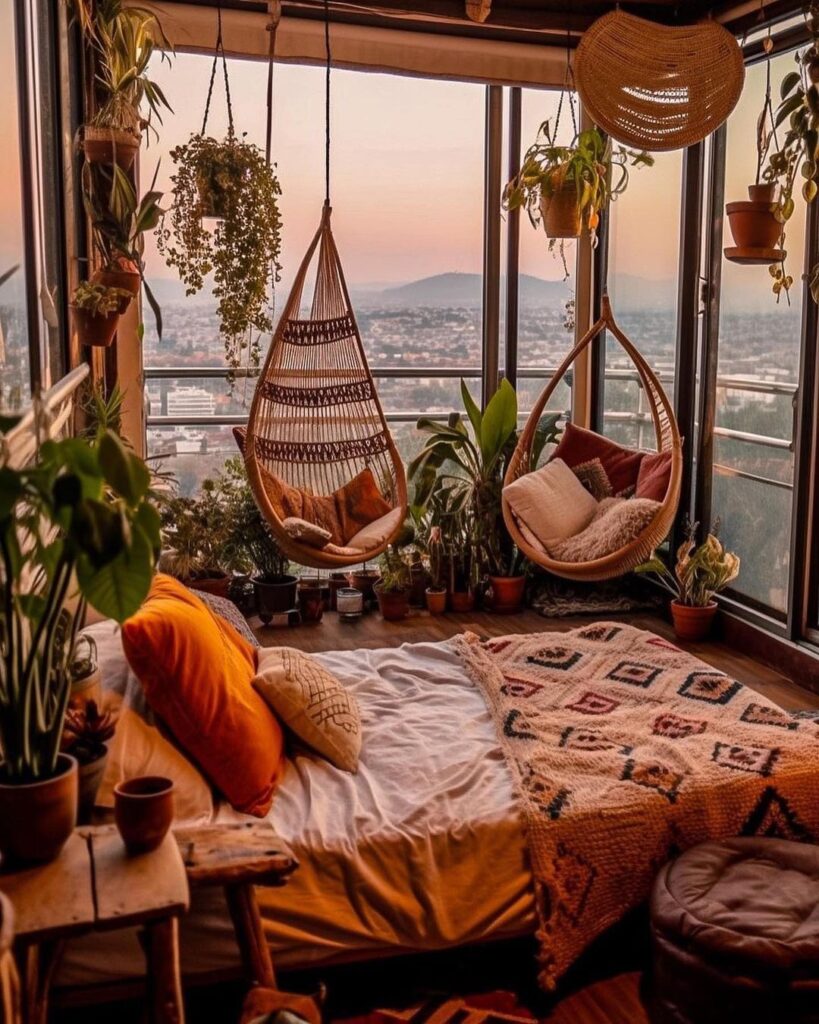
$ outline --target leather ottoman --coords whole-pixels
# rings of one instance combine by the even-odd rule
[[[651,1020],[661,1024],[819,1024],[819,847],[776,839],[738,838],[697,845],[663,868],[655,881],[651,900],[652,972],[648,988]]]

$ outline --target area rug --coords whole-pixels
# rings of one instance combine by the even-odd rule
[[[570,581],[544,574],[535,579],[531,588],[530,606],[543,617],[554,618],[581,615],[600,616],[648,610],[659,610],[663,604],[662,594],[654,587],[649,586],[644,581],[631,579],[589,583]]]
[[[524,1007],[520,1005],[516,996],[511,992],[496,991],[490,993],[457,998],[447,997],[433,998],[405,1009],[391,1009],[377,1010],[364,1016],[337,1020],[333,1024],[510,1024],[527,1023],[537,1019]]]
[[[550,990],[591,941],[648,897],[658,868],[677,852],[704,840],[739,835],[763,835],[812,842],[819,836],[819,742],[815,720],[795,717],[765,701],[758,694],[653,634],[622,624],[604,621],[562,634],[542,633],[481,641],[471,633],[455,639],[456,647],[493,713],[501,743],[516,781],[526,827],[539,921],[540,983]]]

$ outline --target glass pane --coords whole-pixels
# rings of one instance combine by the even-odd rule
[[[713,477],[712,518],[721,520],[721,537],[742,558],[742,571],[734,586],[736,592],[785,614],[787,601],[793,474],[793,400],[798,380],[801,326],[801,278],[804,247],[805,204],[797,188],[796,210],[787,228],[788,269],[796,281],[788,299],[782,298],[777,306],[767,265],[745,267],[723,259]],[[755,123],[765,95],[765,65],[761,64],[748,68],[742,98],[728,122],[725,195],[728,201],[747,198],[747,186],[754,183],[756,171]],[[792,53],[773,58],[771,72],[776,101],[776,85],[793,66]],[[725,245],[733,243],[726,222]]]
[[[0,13],[0,92],[5,100],[0,107],[0,137],[4,141],[0,151],[0,179],[3,183],[2,198],[0,202],[0,412],[16,413],[29,404],[31,386],[30,379],[29,333],[26,303],[26,286],[24,264],[24,241],[22,217],[22,190],[15,35],[14,4],[3,4]]]
[[[658,374],[665,390],[673,398],[676,345],[677,288],[682,170],[682,151],[655,154],[654,167],[631,169],[628,189],[611,204],[609,220],[608,290],[617,322]],[[649,408],[634,365],[614,337],[607,337],[604,394],[604,433],[621,443],[631,446],[652,448],[656,446]]]
[[[377,385],[385,413],[446,412],[459,407],[458,377],[440,377],[435,368],[454,368],[467,377],[477,396],[481,363],[484,87],[472,84],[334,71],[332,86],[332,174],[333,226],[367,357],[378,374]],[[281,308],[303,255],[317,227],[324,197],[324,73],[322,68],[278,65],[275,70],[274,154],[282,190],[283,272],[275,300]],[[208,294],[185,298],[184,289],[150,243],[146,255],[150,282],[162,303],[165,325],[162,343],[157,340],[150,317],[146,317],[145,364],[151,367],[223,367],[214,300]],[[160,160],[159,188],[170,188],[170,150],[200,128],[201,110],[178,97],[206,95],[210,57],[178,54],[171,69],[157,61],[152,70],[177,112],[165,116],[160,139],[142,156],[150,169]],[[239,380],[232,396],[222,378],[177,381],[171,372],[167,381],[149,381],[150,417],[169,414],[168,407],[213,410],[213,416],[240,416],[248,407],[253,385]],[[257,98],[265,93],[266,64],[230,60],[229,67],[233,105],[250,140],[264,146],[265,110]],[[226,130],[223,95],[217,79],[208,131],[218,136]],[[418,449],[413,425],[395,424],[402,435],[401,451]],[[168,441],[164,433],[149,433],[150,450]],[[205,445],[222,443],[222,432],[203,432]],[[391,369],[412,370],[422,376],[389,377]]]

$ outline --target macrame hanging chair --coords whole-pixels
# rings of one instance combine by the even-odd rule
[[[301,565],[316,568],[339,569],[371,560],[381,554],[401,531],[408,509],[406,478],[403,463],[390,434],[366,358],[332,231],[329,195],[329,106],[330,60],[328,11],[325,3],[326,81],[326,195],[320,225],[303,259],[273,337],[252,401],[244,443],[245,464],[254,498],[284,553]],[[392,511],[379,519],[386,531],[365,550],[330,545],[320,549],[294,537],[285,527],[282,510],[272,500],[269,476],[310,496],[330,496],[368,468]],[[309,311],[302,308],[308,274],[317,252],[316,271]]]
[[[594,122],[621,143],[655,152],[688,147],[702,140],[725,121],[737,103],[743,87],[745,71],[741,48],[731,33],[712,19],[685,26],[660,25],[618,9],[602,16],[584,33],[576,50],[574,72],[581,101]]]
[[[610,331],[635,365],[648,400],[656,435],[657,451],[670,453],[671,463],[669,482],[663,499],[653,519],[640,534],[626,546],[603,557],[584,562],[566,562],[553,559],[544,547],[534,546],[522,532],[518,521],[507,501],[503,498],[503,513],[507,528],[515,544],[532,561],[557,576],[577,581],[599,581],[624,575],[649,558],[654,549],[662,543],[670,531],[678,510],[682,472],[682,446],[678,427],[671,403],[653,371],[638,350],[616,324],[608,297],[604,295],[600,317],[562,362],[533,407],[509,464],[504,483],[505,487],[538,467],[531,464],[532,451],[540,419],[558,385],[578,357],[604,329]]]

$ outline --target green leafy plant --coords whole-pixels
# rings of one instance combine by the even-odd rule
[[[0,467],[0,552],[3,589],[0,604],[0,745],[5,753],[0,772],[7,783],[22,783],[47,778],[54,773],[70,691],[70,660],[87,602],[104,616],[122,622],[139,608],[150,587],[159,541],[159,517],[148,496],[151,477],[144,463],[111,431],[101,431],[93,440],[74,438],[42,443],[32,464],[19,468],[6,464]]]
[[[129,296],[127,292],[122,289],[88,282],[83,282],[73,291],[71,300],[72,304],[78,308],[88,310],[92,315],[104,317],[117,311],[123,296]]]
[[[765,181],[779,184],[779,196],[775,212],[783,227],[782,242],[784,246],[784,228],[795,210],[794,193],[798,186],[806,203],[812,203],[819,193],[819,3],[813,2],[808,5],[806,22],[812,38],[809,47],[795,54],[797,69],[788,73],[780,84],[780,102],[773,119],[774,150],[770,152],[764,174]],[[773,264],[770,269],[773,280],[773,291],[778,301],[782,293],[788,293],[793,281],[779,264]],[[808,272],[809,289],[815,302],[819,303],[819,261]],[[783,126],[787,126],[780,146],[775,132]]]
[[[238,457],[228,461],[225,472],[232,483],[227,492],[227,515],[230,534],[227,549],[232,555],[233,566],[241,570],[253,569],[262,582],[274,582],[289,574],[289,557],[284,554],[271,530],[259,509],[249,485],[242,460]]]
[[[410,566],[403,554],[396,546],[391,544],[379,558],[379,567],[381,576],[378,588],[385,593],[402,593],[409,590],[411,583]]]
[[[241,366],[245,353],[253,366],[259,364],[260,348],[256,335],[272,331],[269,297],[272,285],[279,280],[281,243],[280,186],[273,167],[268,164],[261,149],[230,132],[222,141],[198,133],[170,153],[178,169],[174,177],[174,202],[157,233],[158,248],[169,266],[176,268],[190,295],[201,290],[209,274],[213,273],[213,292],[218,301],[217,313],[229,368],[234,371]],[[202,217],[210,213],[212,200],[217,205],[220,218],[211,231],[204,223]]]
[[[442,538],[453,559],[472,583],[482,571],[496,576],[515,575],[521,558],[504,527],[501,494],[506,468],[517,438],[517,400],[514,388],[504,379],[482,414],[462,379],[461,394],[467,419],[457,412],[452,413],[446,422],[420,418],[416,429],[428,435],[424,447],[408,468],[408,476],[415,485],[413,504],[422,514],[427,509],[431,514],[431,524],[441,527]],[[549,413],[542,418],[535,441],[535,462],[546,443],[557,438],[558,414]]]
[[[615,144],[595,127],[577,132],[570,145],[558,145],[556,141],[557,128],[547,120],[541,124],[535,141],[525,154],[519,173],[508,182],[503,195],[503,206],[505,210],[525,209],[533,226],[538,227],[542,219],[542,201],[570,188],[576,190],[577,210],[582,222],[594,241],[601,211],[614,199],[626,190],[629,179],[629,167],[651,166],[654,160],[647,152],[628,149]],[[550,239],[550,249],[559,240]],[[568,274],[564,258],[564,268]]]
[[[687,526],[685,539],[678,549],[673,573],[655,552],[650,560],[634,569],[636,573],[653,575],[662,586],[681,604],[696,607],[705,607],[711,603],[715,594],[721,591],[737,578],[740,568],[740,560],[737,555],[727,551],[714,532],[709,533],[705,541],[698,546],[696,540],[698,524],[694,523]]]
[[[100,711],[95,700],[87,700],[82,707],[68,707],[61,744],[62,751],[76,757],[80,764],[91,764],[106,753],[106,744],[113,737],[116,727],[116,714],[110,710]]]
[[[446,562],[446,549],[440,525],[433,525],[429,532],[426,548],[429,562],[430,580],[430,585],[433,590],[445,590],[447,586],[445,570]]]

